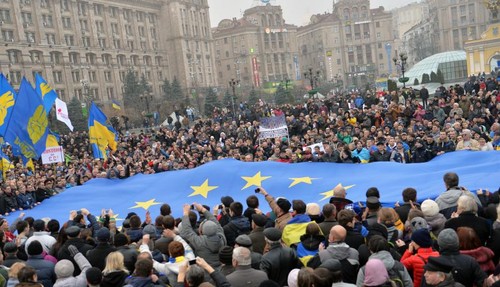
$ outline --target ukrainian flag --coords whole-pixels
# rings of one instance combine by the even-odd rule
[[[119,103],[114,100],[112,100],[112,107],[117,110],[121,110],[121,107]]]
[[[90,109],[88,122],[90,143],[92,147],[94,158],[98,158],[107,159],[107,155],[106,151],[108,147],[112,150],[116,150],[117,146],[116,137],[116,131],[110,126],[106,124],[107,118],[105,114],[92,102]]]
[[[49,86],[45,79],[44,79],[37,73],[35,74],[36,82],[36,90],[37,94],[41,97],[43,101],[43,105],[47,113],[49,113],[57,97],[57,95],[55,91]]]
[[[0,74],[0,136],[4,136],[13,111],[17,96],[17,95],[3,74]]]
[[[27,80],[23,77],[18,96],[16,100],[15,108],[12,112],[11,119],[6,129],[5,140],[12,145],[14,156],[22,155],[28,158],[38,159],[46,148],[46,141],[49,130],[47,112],[44,108],[42,100]]]

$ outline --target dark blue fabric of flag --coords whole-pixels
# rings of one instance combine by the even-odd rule
[[[72,188],[45,201],[34,209],[26,211],[27,215],[36,218],[49,217],[63,221],[67,220],[70,210],[86,207],[94,214],[98,215],[102,209],[113,209],[118,215],[118,219],[124,219],[129,212],[135,212],[143,218],[148,206],[153,219],[159,212],[160,203],[170,203],[175,217],[181,217],[183,204],[196,202],[213,206],[220,203],[221,196],[229,195],[244,204],[247,197],[254,194],[259,182],[271,195],[285,197],[290,200],[301,199],[307,203],[316,202],[322,205],[328,202],[332,189],[339,184],[347,188],[347,197],[356,202],[365,200],[365,192],[370,187],[378,187],[383,205],[393,206],[396,201],[402,201],[401,191],[407,187],[415,187],[418,193],[418,201],[436,197],[446,189],[442,179],[446,172],[456,172],[460,178],[460,185],[473,191],[481,188],[496,191],[500,185],[500,151],[474,152],[463,151],[444,154],[427,163],[417,164],[382,163],[360,164],[311,163],[289,164],[270,162],[247,163],[229,159],[211,162],[195,169],[166,172],[153,175],[139,175],[123,180],[94,179],[82,186]],[[260,208],[264,211],[270,210],[262,195],[257,195],[260,201]],[[17,216],[17,212],[10,215],[11,219]]]

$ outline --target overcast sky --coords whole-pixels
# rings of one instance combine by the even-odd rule
[[[311,15],[326,12],[331,12],[333,4],[332,0],[274,0],[275,5],[281,5],[283,10],[284,16],[286,23],[293,24],[300,26],[304,25],[308,23]],[[208,0],[210,7],[211,26],[215,28],[222,19],[230,19],[234,17],[240,18],[245,10],[251,7],[255,0]],[[409,3],[416,2],[418,0],[371,0],[371,7],[375,8],[383,5],[387,10],[397,7],[403,6]]]

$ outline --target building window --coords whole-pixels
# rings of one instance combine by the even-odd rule
[[[68,29],[70,29],[72,26],[71,22],[71,18],[67,17],[62,17],[62,20],[63,28]]]
[[[85,36],[83,37],[82,38],[82,42],[84,47],[90,47],[90,37]]]
[[[69,0],[60,0],[60,6],[62,11],[69,11]]]
[[[99,38],[98,40],[99,44],[99,47],[104,48],[108,47],[106,45],[106,39],[104,38]]]
[[[43,59],[43,55],[42,52],[36,51],[30,51],[30,54],[31,62],[35,64],[39,64],[41,63]]]
[[[112,75],[111,71],[105,71],[104,74],[105,81],[108,82],[112,81]]]
[[[0,21],[4,21],[2,22],[7,23],[9,24],[12,23],[11,14],[10,16],[10,11],[5,9],[0,9]]]
[[[103,12],[103,5],[98,4],[94,4],[94,11],[95,15],[100,16],[102,16]]]
[[[21,59],[22,59],[21,52],[18,50],[8,50],[7,53],[8,53],[9,63],[14,64],[20,63]]]
[[[20,84],[22,77],[21,72],[19,71],[10,71],[9,74],[9,79],[10,83],[16,85]]]
[[[62,72],[60,71],[53,71],[52,73],[53,75],[54,83],[61,83],[63,82],[62,77],[63,79],[62,74]]]
[[[96,72],[94,71],[89,71],[88,73],[89,77],[89,81],[92,82],[96,82],[97,80]]]
[[[4,41],[14,41],[14,32],[11,30],[2,30],[2,37]]]
[[[50,55],[51,63],[54,64],[61,64],[62,62],[62,54],[59,52],[51,52]]]
[[[67,46],[74,46],[74,36],[70,35],[66,35],[64,36],[65,38],[65,42]]]

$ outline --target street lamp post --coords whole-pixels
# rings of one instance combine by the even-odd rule
[[[407,57],[406,53],[400,53],[399,56],[399,60],[397,56],[393,58],[393,63],[394,61],[395,66],[399,66],[401,70],[402,76],[403,77],[399,78],[399,82],[403,83],[403,89],[405,89],[406,88],[405,83],[410,79],[406,77],[405,76],[406,67],[408,56]]]
[[[232,96],[231,100],[233,109],[233,116],[236,117],[235,103],[234,101],[236,97],[236,88],[240,81],[233,78],[229,82],[229,84],[232,89]]]
[[[312,90],[308,93],[313,96],[316,94],[315,86],[317,86],[317,82],[319,81],[320,73],[320,71],[316,71],[316,73],[313,73],[313,69],[309,67],[308,72],[305,72],[304,75],[305,78],[310,80],[311,89]]]

